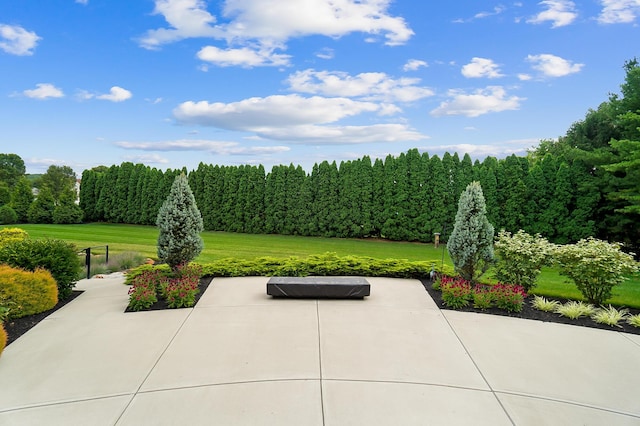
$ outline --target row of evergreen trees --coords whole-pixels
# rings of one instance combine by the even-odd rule
[[[442,158],[414,150],[374,161],[367,157],[338,164],[325,162],[315,165],[309,174],[299,166],[276,166],[267,174],[262,166],[225,166],[201,164],[187,176],[207,230],[252,233],[266,233],[349,238],[378,237],[393,240],[431,242],[435,233],[448,233],[453,225],[459,196],[471,181],[480,181],[486,199],[488,220],[498,229],[539,233],[556,242],[574,241],[595,234],[594,211],[596,199],[584,184],[586,177],[580,166],[548,155],[536,161],[515,155],[499,160],[491,156],[481,162],[445,153]],[[176,176],[186,170],[160,170],[139,164],[124,164],[88,170],[83,173],[79,200],[87,221],[103,221],[138,224],[154,224],[160,207],[167,195]]]

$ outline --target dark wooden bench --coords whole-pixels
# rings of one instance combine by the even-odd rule
[[[357,277],[329,277],[309,276],[307,277],[271,277],[267,283],[267,295],[275,297],[304,298],[309,298],[360,299],[370,295],[370,284],[365,278]]]

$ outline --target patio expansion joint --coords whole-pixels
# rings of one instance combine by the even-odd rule
[[[184,319],[176,331],[160,354],[155,361],[143,379],[134,393],[132,394],[130,399],[116,420],[116,424],[120,422],[121,418],[128,409],[135,398],[141,391],[142,386],[143,386],[162,358],[184,326],[194,311],[194,308],[191,308],[189,313]]]
[[[230,386],[252,384],[272,383],[303,382],[308,382],[315,381],[319,382],[320,378],[314,377],[316,378],[293,378],[271,379],[250,380],[210,383],[206,383],[194,385],[190,385],[167,387],[138,391],[135,395],[151,394],[157,393],[174,391],[192,389],[197,389],[213,387]]]
[[[634,413],[612,409],[610,408],[574,401],[537,395],[518,392],[506,391],[495,391],[494,394],[499,395],[508,395],[544,401],[559,403],[578,407],[587,408],[610,413],[626,416],[636,419],[640,419],[640,413]]]
[[[322,358],[322,350],[321,333],[320,322],[319,301],[320,300],[316,299],[316,316],[317,326],[318,348],[319,376],[320,396],[321,409],[322,417],[322,422],[323,426],[325,425],[325,409],[324,405],[323,384]]]
[[[130,392],[124,392],[122,393],[117,393],[113,394],[89,397],[63,400],[39,403],[30,404],[8,408],[0,409],[0,414],[15,412],[40,408],[52,407],[84,402],[104,400],[126,396],[134,395]]]
[[[465,351],[467,355],[473,364],[475,368],[480,375],[494,397],[511,423],[516,426],[516,422],[515,422],[491,385],[473,357],[471,353],[466,346],[447,317],[447,316],[441,313],[441,314],[445,321],[456,338]]]

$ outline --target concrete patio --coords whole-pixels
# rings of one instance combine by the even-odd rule
[[[503,317],[439,310],[419,281],[370,277],[371,296],[363,300],[315,300],[273,299],[265,293],[267,278],[215,278],[195,308],[124,314],[128,296],[121,277],[108,277],[79,281],[77,288],[86,291],[6,348],[0,359],[0,425],[11,425],[405,425],[640,425],[640,336],[616,332]]]

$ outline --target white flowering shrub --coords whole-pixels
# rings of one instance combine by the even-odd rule
[[[202,250],[204,245],[200,235],[203,230],[203,221],[186,176],[182,174],[176,177],[169,194],[159,210],[156,223],[159,229],[159,234],[157,248],[158,258],[169,265],[172,270],[177,270],[178,266],[185,264],[196,258]]]
[[[494,235],[494,228],[489,222],[486,216],[486,205],[481,186],[478,182],[471,182],[460,196],[454,227],[447,244],[447,248],[454,265],[455,271],[465,280],[475,283],[487,271],[494,261],[493,241]]]
[[[494,275],[499,282],[520,285],[528,292],[535,287],[537,278],[541,271],[542,267],[552,264],[556,246],[548,241],[539,234],[531,235],[520,229],[515,235],[503,230],[499,232],[498,237],[494,245],[495,254],[497,259]]]
[[[575,244],[557,247],[555,258],[561,267],[561,273],[571,279],[588,302],[597,305],[601,305],[611,297],[613,287],[623,282],[627,279],[626,275],[638,272],[639,268],[638,262],[635,261],[632,254],[628,254],[621,251],[621,243],[610,243],[590,237],[582,240]]]

